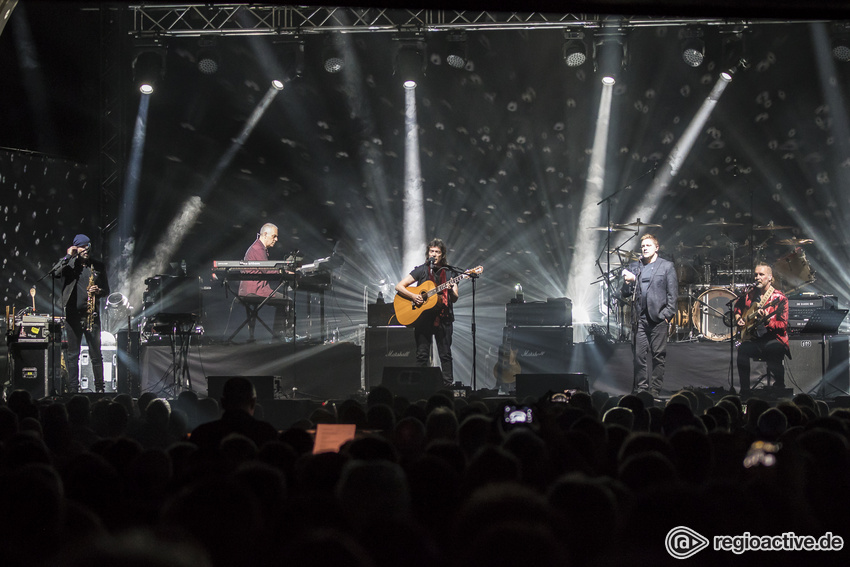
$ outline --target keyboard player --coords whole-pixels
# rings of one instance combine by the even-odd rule
[[[276,336],[284,338],[287,327],[287,319],[290,315],[292,304],[283,292],[275,290],[268,280],[244,280],[240,282],[238,294],[243,303],[260,304],[265,298],[269,298],[265,305],[273,305],[276,309],[273,331]],[[249,247],[244,256],[243,261],[269,261],[269,250],[278,240],[278,227],[271,223],[267,223],[262,226],[255,242]],[[249,321],[249,329],[251,338],[253,338],[254,330],[254,321]],[[258,270],[243,270],[243,273],[263,273]]]

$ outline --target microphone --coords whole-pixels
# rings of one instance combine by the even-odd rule
[[[433,257],[429,257],[428,259],[428,263],[429,267],[433,267],[435,265],[435,261]]]

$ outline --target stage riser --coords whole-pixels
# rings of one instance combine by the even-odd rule
[[[342,343],[308,346],[275,343],[271,344],[237,345],[208,345],[190,349],[188,358],[189,376],[193,390],[205,396],[208,391],[206,376],[280,376],[280,394],[289,395],[294,388],[301,395],[317,399],[346,399],[360,390],[360,347],[351,343]],[[140,362],[142,390],[167,393],[172,390],[173,378],[170,371],[173,361],[170,347],[146,346],[140,349]]]

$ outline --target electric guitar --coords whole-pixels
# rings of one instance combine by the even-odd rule
[[[474,274],[479,274],[483,272],[483,267],[479,266],[463,273],[437,286],[434,282],[427,280],[421,285],[408,287],[407,291],[421,296],[424,301],[422,305],[416,306],[413,301],[399,294],[395,296],[393,302],[396,319],[403,325],[412,325],[424,313],[435,307],[439,300],[438,294],[461,280],[469,277]]]
[[[756,339],[760,337],[758,333],[758,328],[778,313],[778,310],[765,316],[759,316],[758,311],[778,304],[782,302],[784,298],[779,298],[769,302],[764,305],[760,306],[755,302],[751,304],[749,308],[741,316],[745,324],[741,328],[740,333],[742,341],[748,341]]]

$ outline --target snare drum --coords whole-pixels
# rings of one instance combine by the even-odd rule
[[[701,294],[693,305],[691,313],[693,323],[697,330],[706,338],[713,341],[721,341],[728,340],[731,335],[731,330],[724,320],[724,318],[728,319],[729,308],[728,303],[736,297],[732,292],[724,288],[711,288]]]

